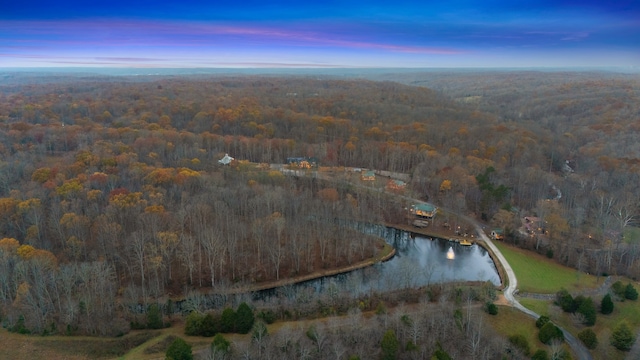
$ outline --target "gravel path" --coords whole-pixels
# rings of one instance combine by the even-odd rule
[[[503,291],[504,297],[510,305],[523,312],[533,318],[538,319],[540,315],[520,304],[518,300],[514,297],[517,287],[517,279],[513,270],[502,254],[485,233],[479,223],[469,217],[465,217],[469,222],[475,226],[478,235],[494,253],[504,270],[508,279],[508,285]],[[587,348],[575,337],[567,331],[559,327],[563,333],[566,342],[572,349],[577,358],[583,360],[592,360],[593,358]]]

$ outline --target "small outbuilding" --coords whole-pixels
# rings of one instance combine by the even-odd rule
[[[370,170],[361,174],[361,180],[364,181],[375,181],[376,177],[375,172],[371,170]]]
[[[386,186],[387,190],[399,192],[403,191],[406,187],[407,185],[404,181],[398,180],[389,180]]]
[[[494,240],[503,240],[504,238],[504,233],[503,229],[493,229],[490,234],[490,237]]]
[[[235,159],[227,154],[225,154],[225,155],[222,159],[218,160],[219,163],[223,165],[228,165]]]

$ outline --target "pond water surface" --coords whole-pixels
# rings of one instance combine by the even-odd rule
[[[294,285],[292,290],[303,290],[300,288],[312,288],[317,293],[322,293],[328,291],[347,291],[357,295],[363,294],[371,291],[381,292],[423,286],[435,283],[477,281],[483,282],[488,281],[496,285],[500,285],[500,278],[495,265],[488,252],[479,245],[464,246],[452,241],[411,234],[405,231],[379,226],[369,226],[364,232],[380,236],[396,249],[396,255],[390,260],[344,274],[321,278]]]

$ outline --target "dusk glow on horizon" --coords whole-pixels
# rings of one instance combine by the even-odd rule
[[[128,2],[120,1],[89,4],[65,0],[54,2],[36,0],[28,3],[0,3],[0,67],[137,67],[144,68],[335,67],[535,67],[640,66],[640,7],[637,1],[619,1],[612,5],[601,2],[551,1],[454,1],[443,3],[403,1],[388,2],[374,1],[330,1],[318,4],[288,1],[263,2],[247,1],[228,4],[201,4],[192,0],[159,3],[146,0]]]

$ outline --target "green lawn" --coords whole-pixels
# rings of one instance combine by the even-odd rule
[[[519,298],[519,302],[524,306],[540,315],[544,315],[549,316],[550,312],[549,311],[549,307],[552,303],[547,300],[541,300],[529,298]]]
[[[592,351],[594,358],[599,359],[622,360],[629,354],[619,351],[610,345],[610,337],[612,329],[615,328],[618,323],[624,319],[637,331],[640,326],[640,304],[636,301],[626,301],[624,302],[614,302],[614,313],[607,315],[597,314],[596,324],[591,329],[596,333],[599,344],[597,348]],[[576,335],[586,327],[577,323],[571,314],[562,312],[560,308],[548,302],[548,309],[556,314],[556,316],[552,316],[552,320],[558,323],[561,327]],[[598,307],[602,297],[596,297],[594,300]]]
[[[628,353],[619,351],[610,345],[610,338],[612,330],[616,327],[619,322],[625,319],[636,332],[640,329],[640,301],[627,301],[621,302],[614,302],[614,310],[612,314],[604,315],[598,312],[597,316],[596,323],[591,329],[596,333],[599,344],[597,348],[591,351],[594,359],[602,359],[621,360],[627,357]],[[576,321],[576,317],[564,312],[550,300],[539,300],[528,298],[520,298],[519,300],[522,305],[542,315],[549,315],[554,322],[576,336],[576,335],[586,327]],[[602,297],[597,295],[593,299],[597,307],[599,308]],[[622,279],[623,283],[631,282],[627,279]]]
[[[539,349],[543,349],[549,352],[550,348],[538,340],[538,330],[535,325],[535,320],[527,315],[511,307],[499,306],[498,314],[495,316],[487,316],[485,318],[494,330],[505,337],[518,334],[523,335],[527,340],[531,349],[530,356]]]
[[[497,241],[494,243],[500,250],[513,269],[518,281],[518,287],[521,292],[542,293],[554,293],[563,288],[569,290],[570,292],[587,288],[594,288],[598,286],[597,278],[577,271],[577,270],[557,264],[552,260],[533,252],[509,246],[501,242]]]

